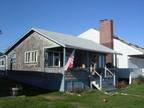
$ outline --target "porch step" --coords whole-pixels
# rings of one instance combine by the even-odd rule
[[[105,74],[105,71],[100,73],[99,73],[96,71],[92,72],[95,74],[91,74],[90,78],[91,84],[91,88],[93,86],[98,89],[100,90],[109,91],[110,92],[111,91],[115,91],[116,89],[114,85],[115,76],[111,71],[106,68],[107,72],[108,73],[110,74]]]
[[[116,89],[113,84],[113,79],[109,78],[103,78],[102,83],[102,89],[106,91],[112,91],[116,90]]]

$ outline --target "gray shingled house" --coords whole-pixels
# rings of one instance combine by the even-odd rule
[[[112,85],[114,85],[115,81],[115,75],[108,70],[107,69],[103,70],[105,66],[105,56],[108,54],[117,54],[116,52],[102,45],[94,43],[94,42],[89,40],[80,38],[75,36],[72,36],[60,33],[52,32],[45,30],[32,28],[26,33],[8,49],[5,53],[5,54],[0,61],[4,61],[3,66],[5,70],[5,74],[9,77],[16,80],[43,88],[50,89],[48,90],[70,91],[80,89],[80,90],[84,89],[88,89],[90,87],[94,86],[99,89],[102,89],[102,80],[105,73],[105,78],[106,76],[106,72],[111,74],[112,78]],[[74,61],[74,65],[73,69],[66,71],[64,71],[64,67],[67,61],[73,50],[74,48],[75,50]],[[101,69],[101,73],[97,72],[90,68],[90,67],[94,61],[97,69]],[[95,72],[91,74],[90,70]]]

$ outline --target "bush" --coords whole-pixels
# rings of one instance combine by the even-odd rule
[[[123,88],[127,86],[128,85],[126,81],[119,81],[116,86],[118,88]]]
[[[134,80],[134,83],[139,84],[144,84],[144,76],[140,75],[139,77]]]
[[[78,88],[75,89],[71,92],[76,93],[78,93],[79,94],[83,92],[83,90]]]

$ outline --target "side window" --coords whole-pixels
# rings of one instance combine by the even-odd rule
[[[24,57],[25,64],[26,63],[34,63],[38,62],[38,50],[34,50],[36,51],[29,51],[25,52]]]
[[[12,63],[16,63],[16,53],[13,53],[11,56],[11,61]]]
[[[0,60],[0,67],[4,67],[5,66],[5,62],[2,58],[2,60]]]
[[[13,53],[11,54],[9,59],[11,63],[16,63],[16,53]]]

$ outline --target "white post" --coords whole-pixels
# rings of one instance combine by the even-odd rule
[[[66,48],[64,46],[63,51],[63,68],[64,68],[66,60],[65,61],[66,53]]]
[[[115,87],[116,83],[116,77],[114,73],[113,78],[113,84]]]
[[[107,75],[106,74],[106,70],[107,72],[106,67],[105,65],[105,67],[104,70],[105,68],[104,73],[104,74],[105,79]]]
[[[100,75],[100,90],[102,90],[102,77]]]
[[[65,91],[65,71],[64,70],[65,62],[66,50],[64,46],[63,49],[63,74],[62,72],[63,76],[61,84],[60,91],[63,92]]]
[[[133,83],[132,82],[131,74],[130,72],[129,80],[129,84]]]

